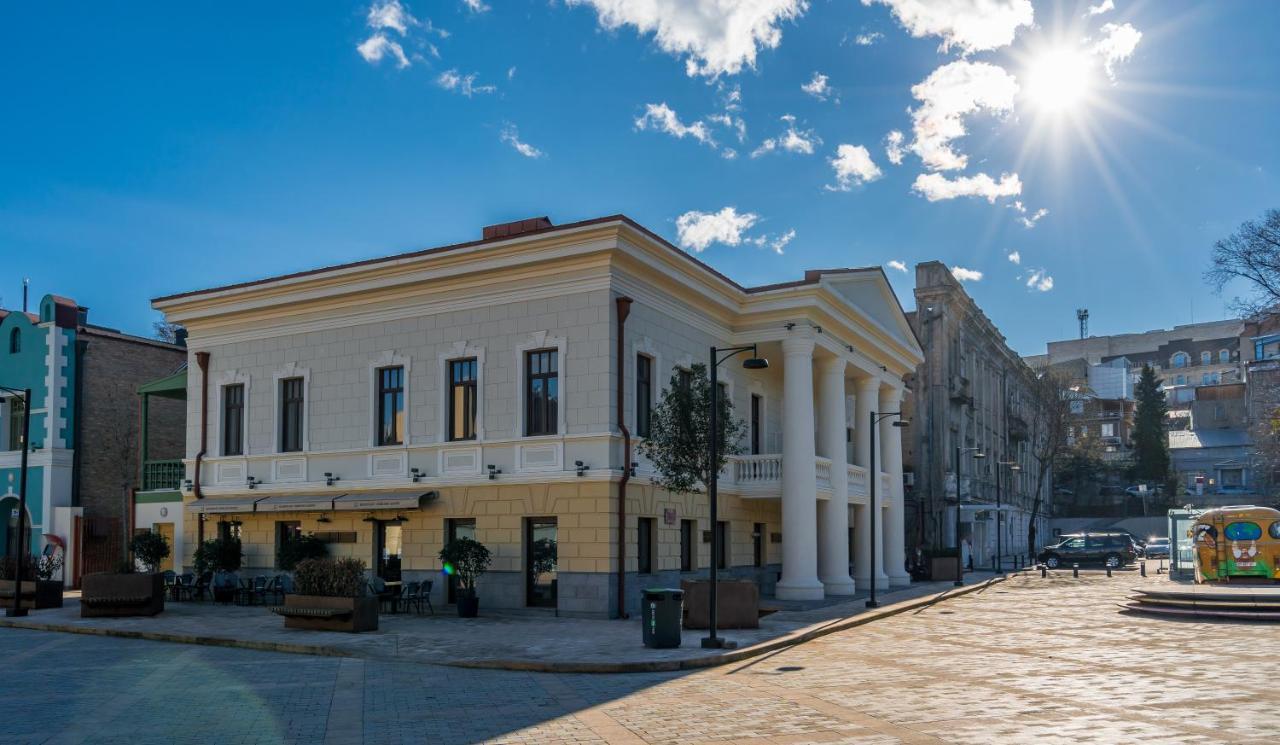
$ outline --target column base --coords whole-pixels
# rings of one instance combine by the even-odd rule
[[[855,594],[856,588],[854,580],[849,577],[838,577],[833,580],[822,580],[824,591],[826,596],[851,596]]]
[[[877,591],[884,591],[890,589],[890,581],[888,575],[879,575],[875,581],[875,586]]]
[[[889,575],[888,579],[890,588],[897,588],[908,587],[911,583],[911,579],[910,575],[904,573],[899,575]]]
[[[775,587],[775,598],[782,600],[819,600],[824,598],[824,586],[816,580],[805,582],[799,582],[783,580],[777,583]]]

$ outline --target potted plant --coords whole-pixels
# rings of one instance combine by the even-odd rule
[[[63,595],[64,583],[60,575],[65,562],[63,554],[50,543],[42,554],[33,558],[37,577],[36,584],[36,591],[35,608],[59,608],[63,606]],[[54,579],[55,575],[59,575],[59,579]]]
[[[211,587],[215,602],[228,603],[233,602],[239,581],[236,573],[241,569],[243,557],[241,541],[233,537],[206,540],[197,548],[193,557],[193,563],[197,573],[202,576],[210,571],[214,574]]]
[[[275,613],[285,617],[285,628],[355,632],[371,631],[378,629],[378,598],[367,593],[364,563],[356,558],[310,558],[298,562],[293,571],[295,592],[285,596],[285,605],[271,609]]]
[[[11,556],[2,556],[0,560],[0,606],[10,607],[14,592],[21,592],[23,597],[20,601],[22,607],[29,609],[39,609],[53,607],[61,607],[61,582],[43,582],[39,570],[39,559],[33,555],[21,563],[21,569]]]
[[[439,555],[445,574],[453,576],[457,583],[457,609],[459,617],[472,618],[478,616],[478,597],[476,593],[476,581],[487,571],[492,559],[491,552],[482,544],[470,538],[462,537],[451,541],[440,550]]]
[[[129,545],[135,560],[122,562],[116,573],[97,573],[86,575],[82,582],[81,616],[86,617],[155,615],[163,611],[165,590],[162,575],[158,571],[159,565],[171,553],[168,543],[162,534],[148,531],[134,536]],[[144,573],[135,571],[139,562],[147,569]]]

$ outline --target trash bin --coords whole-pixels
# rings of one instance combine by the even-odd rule
[[[645,646],[653,648],[675,648],[680,647],[683,609],[683,590],[674,588],[659,588],[642,590],[642,614],[643,642]]]

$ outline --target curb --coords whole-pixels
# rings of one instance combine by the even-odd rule
[[[992,578],[979,583],[899,602],[876,610],[791,632],[781,637],[722,654],[676,660],[607,663],[583,662],[548,662],[524,660],[472,660],[434,661],[420,663],[461,668],[553,673],[589,673],[593,674],[671,672],[703,669],[731,664],[807,642],[827,635],[982,590],[1005,580],[1008,576]],[[24,620],[0,619],[0,626],[30,630],[104,636],[329,657],[384,659],[403,659],[360,655],[327,646],[245,640],[221,637],[206,637],[183,634],[92,627]]]

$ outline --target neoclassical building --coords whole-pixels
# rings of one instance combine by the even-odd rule
[[[556,226],[544,218],[486,227],[481,240],[155,299],[152,305],[189,332],[185,547],[218,534],[241,536],[249,573],[272,573],[278,547],[298,533],[314,533],[329,543],[330,554],[357,556],[387,580],[434,580],[438,603],[452,595],[436,554],[449,538],[466,535],[488,545],[496,558],[479,589],[485,607],[547,607],[563,615],[614,616],[637,609],[640,589],[704,573],[712,561],[783,599],[850,594],[870,577],[871,522],[868,518],[871,411],[899,411],[904,378],[924,357],[896,298],[879,268],[808,271],[801,280],[759,287],[741,286],[622,215]],[[769,369],[745,370],[735,359],[720,368],[720,380],[748,434],[720,478],[719,525],[710,525],[706,494],[674,495],[651,484],[652,468],[634,453],[650,427],[649,411],[680,372],[708,359],[710,348],[757,344]],[[901,430],[888,418],[878,426],[878,586],[906,585]],[[712,530],[723,536],[721,556],[710,556]]]

